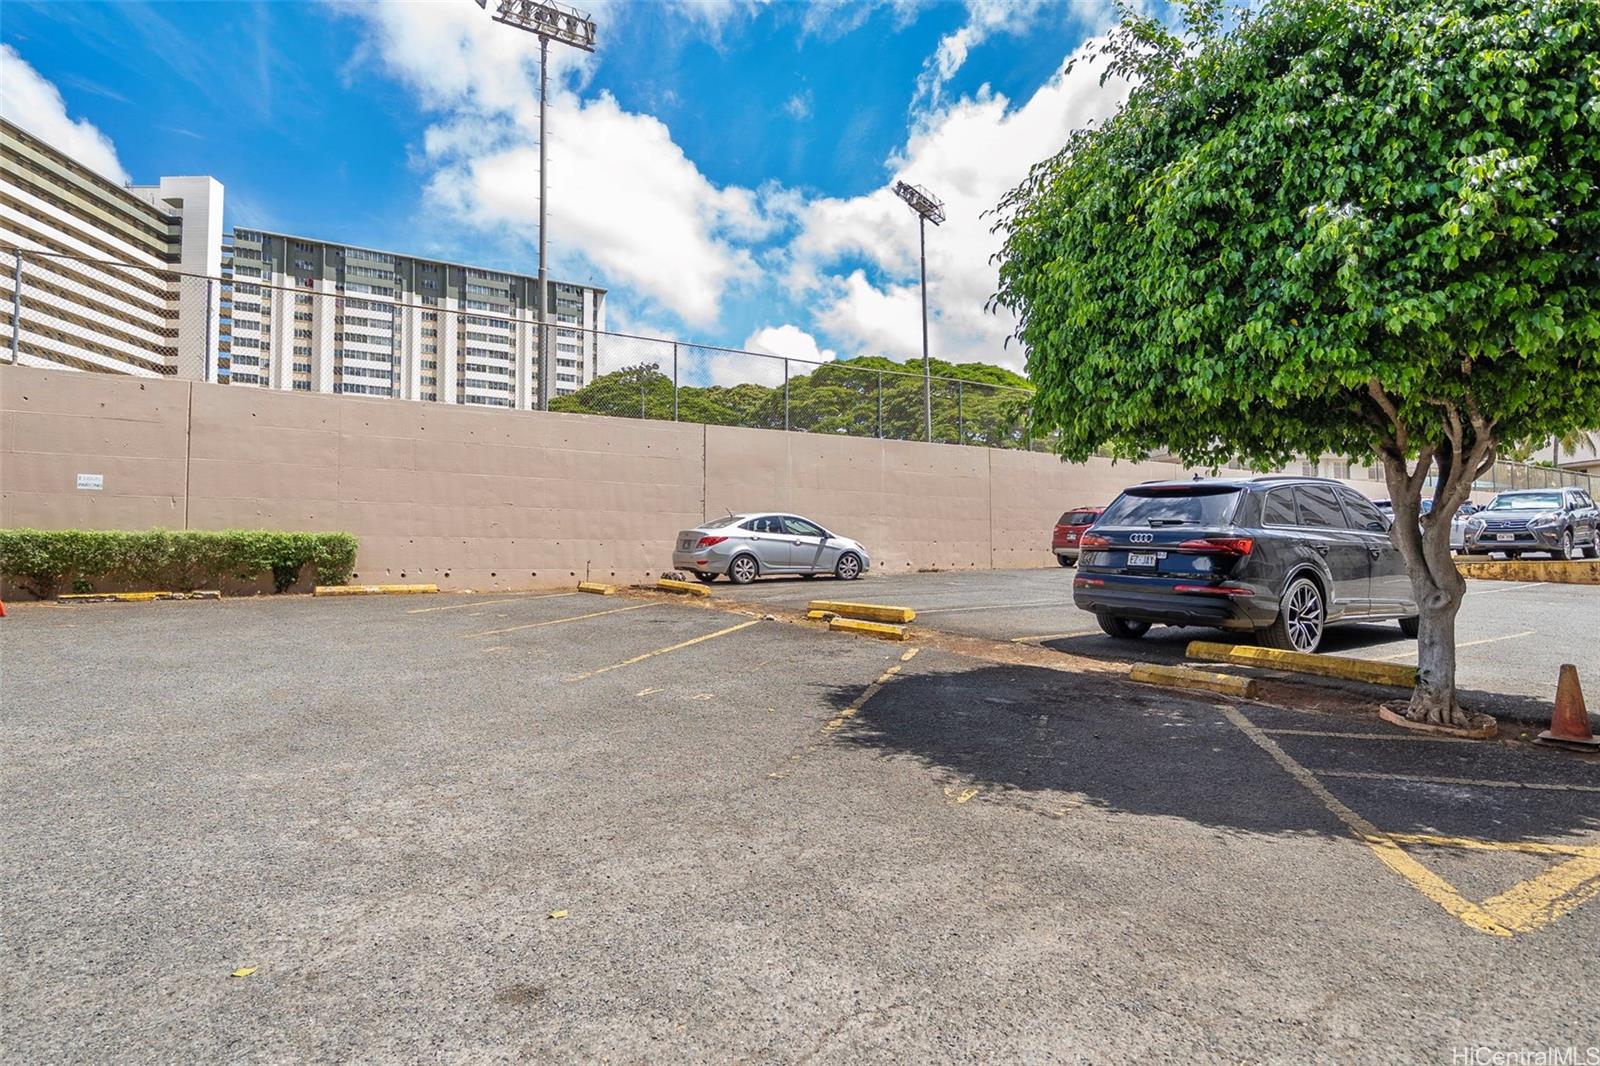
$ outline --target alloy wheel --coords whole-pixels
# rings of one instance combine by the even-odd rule
[[[1302,579],[1292,586],[1284,606],[1287,621],[1286,628],[1290,641],[1296,650],[1307,652],[1313,651],[1319,644],[1324,621],[1324,610],[1320,592],[1312,582]]]
[[[860,562],[854,555],[846,553],[838,562],[836,572],[839,578],[845,580],[854,580],[860,573]]]
[[[736,584],[746,584],[754,580],[757,575],[757,565],[753,557],[742,555],[733,561],[730,570],[730,577]]]

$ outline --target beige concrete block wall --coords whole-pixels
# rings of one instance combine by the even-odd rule
[[[182,382],[6,367],[0,369],[0,527],[135,529],[184,527],[186,498],[189,384]],[[83,492],[76,488],[78,474],[102,474],[103,489]]]
[[[1070,507],[1108,503],[1124,486],[1146,480],[1190,477],[1192,472],[1166,462],[1063,464],[1052,455],[906,442],[299,393],[0,366],[0,527],[345,530],[360,538],[359,581],[432,581],[448,588],[520,588],[570,584],[584,576],[635,582],[669,569],[673,533],[728,510],[780,509],[803,514],[869,545],[878,572],[1050,565],[1049,539],[1056,517]],[[77,490],[78,473],[103,474],[102,491]],[[1356,483],[1365,492],[1382,496],[1381,484]]]

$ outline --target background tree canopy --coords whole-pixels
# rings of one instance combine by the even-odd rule
[[[887,439],[923,440],[923,381],[908,365],[880,357],[863,357],[816,367],[791,362],[788,403],[788,425],[792,430],[868,437],[879,436],[881,388],[881,429]],[[1027,413],[1033,390],[1025,378],[1002,367],[978,363],[954,364],[932,359],[935,441],[1022,448],[1028,440]],[[673,382],[656,364],[646,363],[601,376],[576,393],[552,401],[551,410],[663,419],[673,418]],[[776,429],[785,429],[784,388],[741,383],[733,386],[683,386],[678,390],[679,421]]]

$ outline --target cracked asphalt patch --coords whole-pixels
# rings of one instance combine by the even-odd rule
[[[70,1061],[948,1059],[1097,1060],[1147,1054],[1244,1060],[1362,1057],[1444,1059],[1454,1047],[1578,1045],[1600,1031],[1594,996],[1600,903],[1590,900],[1525,935],[1485,937],[1412,888],[1228,718],[1235,709],[1306,767],[1391,774],[1323,781],[1330,793],[1385,832],[1600,846],[1600,807],[1594,793],[1430,786],[1397,775],[1583,783],[1600,777],[1595,760],[1507,745],[1381,742],[1283,732],[1359,731],[1345,720],[1134,687],[1112,676],[985,661],[769,622],[710,637],[741,620],[694,605],[618,599],[508,597],[430,601],[285,599],[53,609],[21,607],[0,625],[4,958],[0,1044],[17,1060]],[[1476,901],[1542,874],[1558,858],[1407,844],[1408,853]]]

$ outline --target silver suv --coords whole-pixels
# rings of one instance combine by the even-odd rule
[[[1553,558],[1572,560],[1588,555],[1600,559],[1600,509],[1586,491],[1572,487],[1554,489],[1522,490],[1500,493],[1482,510],[1471,516],[1466,522],[1465,547],[1468,554],[1504,553],[1510,559],[1528,552],[1549,553]]]

